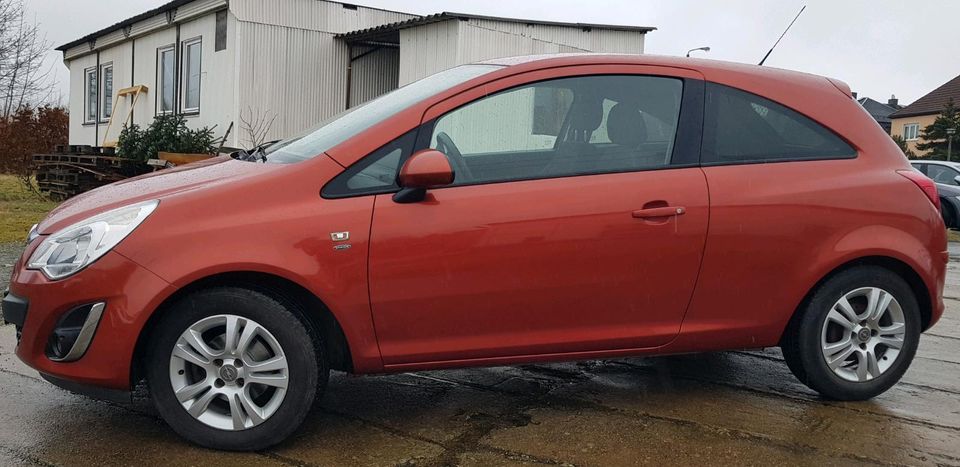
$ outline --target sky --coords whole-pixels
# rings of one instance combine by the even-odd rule
[[[843,80],[861,96],[868,96],[884,103],[894,93],[902,105],[909,103],[960,74],[960,54],[956,49],[960,33],[956,26],[960,13],[960,0],[714,0],[527,0],[517,1],[419,0],[352,0],[348,2],[418,14],[428,14],[446,11],[553,21],[650,26],[659,28],[646,36],[645,53],[683,56],[689,48],[711,46],[710,52],[694,52],[698,57],[757,64],[804,4],[807,8],[764,65],[813,73]],[[162,4],[165,0],[26,0],[27,9],[45,33],[53,48]],[[46,61],[54,72],[64,103],[68,100],[68,73],[59,52],[51,50]]]

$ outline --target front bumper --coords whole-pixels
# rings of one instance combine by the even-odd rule
[[[10,285],[10,295],[27,302],[16,352],[19,358],[48,378],[88,386],[118,390],[130,390],[132,361],[138,338],[151,313],[175,290],[172,286],[144,268],[114,251],[110,252],[77,274],[58,281],[50,281],[40,272],[23,268],[23,259],[16,265]],[[106,304],[89,346],[81,358],[71,362],[55,362],[47,356],[45,350],[52,331],[61,317],[75,307],[100,301]]]
[[[13,324],[16,329],[18,340],[22,330],[29,304],[27,300],[10,293],[7,289],[3,294],[1,308],[3,312],[3,319],[8,324]]]

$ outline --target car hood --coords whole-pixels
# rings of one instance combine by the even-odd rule
[[[212,187],[233,182],[241,178],[260,174],[278,167],[267,164],[236,161],[227,156],[223,156],[191,164],[163,170],[124,180],[92,190],[67,200],[52,211],[38,226],[38,234],[50,234],[89,217],[120,207],[154,199],[162,199],[173,195]]]

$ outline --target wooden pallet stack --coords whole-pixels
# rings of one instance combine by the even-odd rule
[[[58,145],[53,154],[37,154],[33,156],[39,189],[54,199],[62,200],[107,184],[143,173],[148,169],[143,163],[114,156],[114,148],[83,145]]]

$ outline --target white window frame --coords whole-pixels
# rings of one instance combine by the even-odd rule
[[[101,122],[107,122],[112,114],[113,110],[113,103],[112,92],[110,94],[106,93],[106,89],[105,70],[109,68],[111,71],[111,91],[116,91],[113,85],[113,75],[114,67],[112,62],[101,64],[98,79],[98,100],[100,101],[98,105],[98,120]],[[105,114],[106,105],[109,101],[110,105],[110,115]]]
[[[157,48],[156,63],[156,70],[157,74],[156,83],[157,94],[156,111],[157,115],[173,114],[176,108],[177,82],[177,60],[175,43]],[[163,66],[162,57],[165,52],[171,52],[173,61],[173,81],[172,86],[171,105],[170,109],[163,109],[163,94],[164,90],[163,73]]]
[[[84,124],[93,124],[97,123],[98,110],[99,84],[97,84],[98,88],[95,90],[94,95],[93,102],[90,102],[90,97],[91,75],[96,81],[100,82],[97,75],[98,71],[96,66],[84,69],[83,76],[83,120]],[[91,119],[89,110],[94,108],[94,114]]]
[[[919,139],[919,123],[909,123],[904,125],[903,130],[903,134],[904,140],[909,141],[914,141]],[[912,137],[908,137],[909,130],[912,130]]]
[[[181,42],[180,51],[181,61],[180,80],[181,84],[180,89],[180,112],[189,115],[195,115],[200,113],[201,88],[202,74],[202,49],[202,36],[183,41]],[[186,49],[195,44],[199,46],[200,53],[198,57],[198,71],[199,75],[197,83],[197,105],[194,107],[187,107],[187,97],[189,89],[189,69],[190,67],[188,62],[189,56]]]

